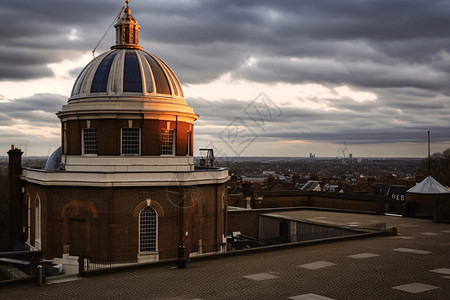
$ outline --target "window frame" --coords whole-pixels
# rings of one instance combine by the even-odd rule
[[[28,193],[26,197],[27,201],[27,241],[26,241],[29,245],[31,242],[31,227],[32,229],[31,222],[31,198],[29,194]]]
[[[187,134],[187,156],[193,156],[192,153],[192,131],[188,131]]]
[[[37,195],[35,199],[35,235],[34,239],[35,243],[34,242],[35,246],[38,250],[41,250],[42,240],[41,241],[42,233],[42,220],[41,201],[39,195]]]
[[[163,156],[175,156],[176,154],[176,130],[174,129],[161,128],[160,133],[160,155]],[[167,154],[169,147],[170,143],[171,143],[171,152]],[[164,140],[167,135],[169,139],[168,142]],[[166,143],[169,144],[168,146],[162,145]],[[171,137],[172,141],[170,141]]]
[[[96,128],[83,128],[82,131],[82,155],[85,156],[97,156],[98,152],[98,132]],[[95,153],[86,153],[86,145],[85,132],[86,132],[89,131],[95,132]]]
[[[125,128],[121,128],[120,151],[121,155],[124,156],[137,156],[141,155],[141,147],[142,143],[141,134],[141,128],[135,127],[123,127]],[[124,153],[124,131],[129,130],[131,129],[139,131],[138,132],[138,138],[137,153]]]
[[[158,213],[154,208],[150,206],[145,206],[139,213],[139,217],[138,230],[139,234],[138,239],[138,253],[140,254],[153,253],[158,252]],[[144,236],[142,223],[143,221],[142,216],[143,218],[143,211],[150,210],[152,214],[151,216],[146,215],[145,217],[149,217],[148,224],[154,228],[149,228],[151,232]],[[147,241],[145,246],[141,243],[143,239]],[[152,237],[151,235],[155,235]]]

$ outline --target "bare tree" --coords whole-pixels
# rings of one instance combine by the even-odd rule
[[[441,153],[435,153],[431,155],[431,159],[427,158],[422,162],[421,171],[428,174],[428,169],[430,166],[430,175],[434,178],[439,182],[445,186],[450,186],[450,148],[445,150]]]

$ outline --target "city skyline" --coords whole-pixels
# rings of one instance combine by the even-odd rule
[[[131,1],[130,5],[133,15],[142,27],[140,41],[145,50],[159,56],[170,65],[181,81],[186,99],[200,117],[195,126],[195,149],[213,147],[219,156],[308,156],[312,152],[318,157],[336,157],[345,144],[354,157],[426,157],[427,130],[431,130],[432,152],[440,152],[450,147],[449,97],[450,67],[450,40],[446,31],[450,21],[450,11],[445,1],[420,2],[416,1],[321,1],[245,1]],[[38,3],[26,1],[1,4],[0,16],[4,22],[0,50],[0,156],[5,155],[12,144],[27,151],[27,155],[49,155],[60,143],[59,119],[54,115],[66,103],[77,75],[92,58],[91,52],[124,3],[120,1],[63,1],[45,0]],[[114,44],[114,31],[112,27],[94,54],[98,55]]]

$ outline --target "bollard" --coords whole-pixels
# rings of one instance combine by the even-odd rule
[[[184,256],[184,252],[185,246],[179,246],[178,249],[178,255],[177,264],[177,268],[186,268],[187,261],[185,257]]]
[[[38,265],[37,267],[36,278],[38,287],[39,286],[43,286],[44,282],[44,269],[42,265]]]
[[[85,257],[84,255],[80,255],[78,259],[78,269],[79,275],[81,275],[85,274]]]

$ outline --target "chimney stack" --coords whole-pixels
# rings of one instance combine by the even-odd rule
[[[8,172],[9,196],[9,225],[10,239],[15,240],[20,239],[23,235],[23,207],[22,190],[20,177],[22,173],[22,163],[21,159],[23,152],[19,149],[14,147],[14,145],[11,145],[11,148],[8,152],[9,157]]]

